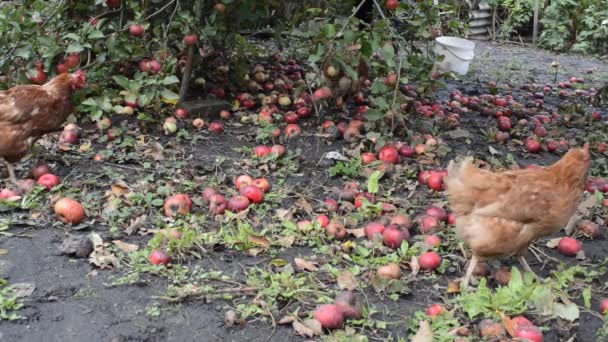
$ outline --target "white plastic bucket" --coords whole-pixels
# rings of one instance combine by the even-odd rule
[[[468,40],[455,37],[444,36],[435,38],[435,52],[437,56],[441,55],[445,56],[443,60],[435,62],[435,68],[443,72],[451,71],[463,75],[467,73],[470,63],[474,57],[474,52],[475,44]]]

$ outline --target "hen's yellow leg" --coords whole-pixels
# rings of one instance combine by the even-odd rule
[[[519,261],[521,265],[526,272],[531,272],[540,283],[542,280],[531,268],[527,262],[524,256],[520,256],[519,259]]]
[[[14,169],[13,164],[7,161],[5,161],[9,175],[9,180],[14,184],[18,184]]]
[[[473,272],[478,262],[477,256],[473,255],[471,259],[468,267],[464,277],[461,281],[460,284],[460,289],[468,288],[469,282]]]

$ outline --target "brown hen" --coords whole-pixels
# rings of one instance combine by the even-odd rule
[[[0,157],[4,158],[7,163],[10,179],[13,183],[17,181],[12,163],[18,162],[28,154],[33,144],[43,135],[58,130],[72,111],[72,104],[71,97],[73,92],[85,86],[86,78],[80,69],[73,74],[61,74],[42,86],[36,85],[27,85],[17,86],[5,91],[0,91]]]
[[[538,169],[525,169],[502,172],[493,172],[475,167],[472,163],[472,157],[457,163],[453,161],[449,164],[445,182],[449,202],[456,216],[456,230],[458,235],[471,250],[473,255],[465,275],[461,283],[461,287],[467,287],[472,273],[479,259],[516,256],[526,271],[532,271],[523,256],[532,242],[538,238],[552,234],[567,224],[582,198],[586,176],[590,166],[590,156],[587,144],[581,149],[571,149],[561,160],[550,166]]]

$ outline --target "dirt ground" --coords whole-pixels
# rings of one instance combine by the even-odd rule
[[[0,248],[7,251],[0,259],[0,270],[10,284],[25,283],[35,284],[35,292],[24,300],[25,307],[18,312],[24,319],[0,322],[0,341],[88,341],[92,342],[155,341],[301,341],[290,326],[273,326],[269,321],[254,320],[235,327],[225,327],[224,314],[233,307],[234,301],[247,300],[247,296],[236,295],[233,302],[219,299],[188,299],[175,305],[157,298],[167,291],[168,281],[163,277],[145,276],[135,284],[111,286],[124,270],[95,270],[86,260],[61,255],[59,247],[68,232],[51,217],[50,211],[33,220],[28,210],[14,210],[2,213],[2,221],[9,224],[0,240]],[[22,165],[21,172],[31,166],[34,159],[44,160],[52,165],[64,182],[83,191],[97,191],[101,194],[109,187],[112,175],[123,178],[128,183],[143,178],[152,173],[156,179],[170,178],[179,183],[200,174],[219,156],[227,158],[223,165],[228,169],[236,166],[246,153],[233,149],[245,145],[253,146],[250,127],[228,126],[221,139],[208,136],[185,143],[179,148],[163,137],[159,141],[178,154],[176,171],[162,165],[146,168],[126,157],[119,161],[105,163],[101,168],[76,153],[61,154],[41,148],[35,157]],[[542,50],[523,46],[477,42],[476,58],[467,77],[447,83],[447,89],[439,92],[440,98],[446,99],[450,91],[456,89],[470,95],[478,94],[487,82],[521,84],[533,81],[543,84],[553,82],[555,69],[550,66],[553,61],[559,61],[558,80],[564,80],[570,76],[582,77],[598,86],[608,79],[608,64],[592,58],[575,55],[558,55]],[[365,304],[374,307],[389,324],[388,328],[365,330],[370,340],[398,339],[407,337],[405,322],[414,311],[423,310],[432,302],[442,301],[448,281],[459,277],[464,270],[451,265],[444,274],[412,284],[411,293],[393,301],[364,290]],[[288,150],[302,149],[298,170],[287,177],[288,185],[295,191],[321,195],[329,187],[341,184],[339,180],[329,177],[321,160],[324,152],[340,150],[341,143],[328,144],[311,133],[288,143]],[[308,247],[290,247],[273,256],[262,254],[254,257],[228,248],[220,248],[203,253],[200,260],[190,261],[188,266],[221,271],[237,281],[245,281],[244,269],[253,268],[279,258],[289,260],[315,253]],[[486,128],[490,119],[470,116],[462,119],[462,128],[471,133],[469,145],[459,139],[443,138],[452,149],[442,159],[442,167],[453,157],[473,151],[488,157],[488,144],[481,130]],[[565,341],[574,336],[576,341],[596,341],[595,332],[602,324],[602,319],[589,312],[583,312],[575,324],[555,324],[545,334],[545,341]],[[511,152],[521,164],[549,164],[560,157],[545,152],[537,156],[515,152],[502,145],[491,144],[499,153],[498,160]],[[605,232],[602,228],[602,236],[594,241],[585,241],[584,249],[588,259],[585,263],[595,264],[608,256]],[[98,232],[106,241],[111,235],[107,223],[97,220],[81,230],[70,232],[77,235]],[[532,268],[545,277],[556,265],[554,261],[541,262],[529,255]],[[123,233],[120,238],[128,242],[144,244],[149,236],[127,236]],[[548,255],[570,264],[578,263],[574,258],[565,259],[552,250],[543,248]],[[574,138],[584,132],[584,127],[574,127],[566,132]],[[316,123],[310,122],[303,125],[305,132],[316,132]],[[161,311],[156,315],[146,314],[149,307],[157,307]],[[284,208],[294,202],[293,196],[283,201]],[[428,201],[438,200],[428,194]],[[602,283],[608,279],[604,274]],[[593,303],[597,308],[597,297]]]

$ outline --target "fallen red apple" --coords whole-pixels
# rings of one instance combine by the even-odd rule
[[[163,207],[165,216],[170,217],[176,216],[178,214],[185,215],[189,213],[192,205],[192,202],[188,195],[184,194],[176,194],[166,199]]]
[[[246,197],[241,195],[237,196],[235,196],[229,199],[227,205],[228,210],[233,211],[231,212],[237,213],[242,211],[248,208],[250,204],[250,200]]]
[[[42,186],[46,188],[46,190],[50,190],[56,186],[60,185],[60,178],[54,174],[48,173],[46,174],[45,174],[40,177],[39,178],[37,183]]]
[[[390,224],[394,224],[399,226],[402,228],[407,229],[411,228],[412,224],[412,222],[409,216],[405,215],[396,215],[394,216],[393,216],[390,222]]]
[[[200,118],[195,118],[192,123],[192,124],[195,128],[199,130],[203,128],[204,128],[205,124],[204,120]]]
[[[431,304],[426,310],[426,314],[430,317],[435,317],[439,315],[444,312],[445,309],[440,305],[438,304]]]
[[[9,199],[15,197],[20,196],[20,193],[14,190],[7,188],[3,188],[5,189],[0,190],[0,199]]]
[[[373,240],[377,238],[382,238],[382,233],[383,235],[385,226],[377,222],[371,222],[366,225],[364,230],[366,235],[369,240]]]
[[[399,279],[401,276],[401,271],[399,265],[394,263],[379,267],[377,271],[377,276],[381,278],[390,280],[393,279]]]
[[[254,181],[252,177],[248,175],[241,175],[237,177],[234,182],[235,186],[236,189],[239,190],[243,187],[253,184],[253,180]]]
[[[390,248],[399,248],[403,242],[409,238],[409,231],[404,229],[399,228],[397,225],[388,225],[384,230],[382,234],[383,238],[384,244]]]
[[[581,243],[576,240],[572,238],[568,237],[563,237],[559,242],[557,248],[560,253],[566,256],[576,256],[576,255],[581,249]]]
[[[286,152],[286,148],[284,146],[280,145],[275,145],[271,147],[271,153],[273,153],[280,157],[284,156]]]
[[[209,209],[213,214],[218,215],[223,215],[227,207],[227,203],[225,197],[219,194],[215,194],[210,196],[209,201]]]
[[[342,223],[335,221],[331,221],[325,228],[326,233],[328,236],[332,236],[336,238],[337,239],[341,239],[345,237],[346,235],[346,231],[345,227]]]
[[[55,216],[62,222],[68,224],[79,224],[84,219],[85,213],[84,209],[80,203],[70,198],[64,197],[57,201],[54,206]]]
[[[315,219],[319,224],[322,228],[326,228],[330,221],[328,216],[321,214],[323,215],[318,215]]]
[[[390,146],[384,146],[380,151],[378,157],[378,159],[384,162],[392,164],[396,164],[399,163],[399,154],[397,150],[394,147]]]
[[[438,268],[441,264],[441,257],[436,253],[432,251],[430,251],[423,253],[419,258],[419,263],[421,268],[423,269],[430,270],[434,270]]]
[[[366,152],[361,154],[361,161],[363,165],[367,165],[377,160],[374,154],[370,152]]]
[[[298,136],[301,134],[301,130],[298,124],[289,124],[285,127],[284,132],[285,136],[289,138],[293,138]]]
[[[271,186],[269,182],[264,178],[258,178],[253,181],[252,184],[253,185],[257,187],[265,193],[266,193],[270,190]]]
[[[34,179],[38,180],[42,175],[50,173],[50,169],[48,165],[46,164],[40,164],[38,165],[33,167],[31,172]]]
[[[165,251],[159,250],[152,250],[150,253],[148,258],[150,263],[154,265],[165,265],[170,263],[171,262],[171,258]]]
[[[448,216],[447,212],[442,208],[437,206],[429,206],[425,211],[426,215],[435,217],[439,220],[442,221],[446,221]]]
[[[424,243],[427,245],[431,247],[435,247],[440,245],[441,244],[441,240],[438,236],[434,235],[429,235],[425,237]]]
[[[351,291],[343,291],[338,294],[334,300],[334,304],[338,306],[343,313],[345,318],[350,319],[361,319],[363,313],[362,309],[363,309],[362,305],[355,294]]]
[[[211,187],[205,187],[207,188],[203,189],[202,195],[204,203],[209,203],[210,199],[213,195],[217,194],[217,190],[215,188]]]
[[[343,327],[344,318],[343,311],[337,305],[333,304],[325,304],[320,306],[313,312],[313,318],[318,321],[323,329],[335,329]]]
[[[223,123],[219,122],[214,122],[210,123],[208,128],[210,132],[211,132],[215,134],[219,134],[223,132],[224,131],[224,127]]]
[[[240,194],[246,197],[250,202],[258,204],[262,202],[264,197],[264,192],[260,189],[254,185],[249,185],[240,189]]]
[[[183,108],[177,108],[175,112],[175,116],[181,119],[185,119],[188,118],[189,114],[188,110]]]
[[[261,145],[254,147],[254,154],[259,158],[261,158],[271,153],[271,148],[267,146]]]

